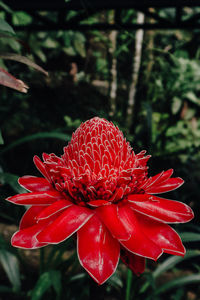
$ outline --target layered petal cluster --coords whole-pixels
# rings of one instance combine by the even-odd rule
[[[80,263],[99,285],[104,283],[114,272],[118,264],[119,258],[137,275],[141,274],[145,268],[145,258],[157,260],[163,252],[176,255],[185,255],[185,249],[178,234],[166,223],[182,223],[190,221],[193,217],[193,213],[190,207],[183,203],[162,198],[155,195],[174,190],[183,184],[182,178],[172,178],[173,169],[164,171],[152,177],[148,177],[148,170],[147,163],[150,157],[145,155],[145,150],[136,155],[120,130],[107,120],[96,117],[82,124],[74,133],[70,142],[64,149],[64,153],[60,158],[53,154],[43,154],[43,162],[36,155],[33,162],[44,177],[24,176],[19,179],[19,184],[30,192],[9,197],[7,200],[13,203],[21,205],[31,205],[20,221],[19,231],[12,236],[12,245],[18,247],[32,249],[59,243],[77,233],[77,250]]]

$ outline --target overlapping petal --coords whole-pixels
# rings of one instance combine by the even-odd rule
[[[37,224],[30,227],[17,231],[12,237],[11,241],[12,245],[19,248],[32,249],[40,248],[41,247],[47,245],[47,243],[39,243],[36,237],[43,228],[45,228],[46,224]]]
[[[132,271],[133,272],[138,276],[144,272],[145,270],[145,258],[131,253],[125,249],[123,249],[122,248],[120,257],[123,263],[127,265],[127,267],[131,269]]]
[[[48,205],[53,203],[57,200],[61,199],[62,197],[62,195],[58,192],[54,190],[50,191],[44,192],[42,192],[25,193],[14,195],[16,196],[12,196],[6,199],[7,200],[13,203],[20,205]]]
[[[75,205],[72,205],[62,212],[60,216],[53,222],[49,225],[45,227],[43,231],[37,236],[37,238],[39,242],[48,243],[59,243],[70,237],[70,236],[78,230],[93,216],[94,212],[84,207],[79,206]]]
[[[98,284],[102,284],[115,272],[118,262],[120,254],[120,246],[116,239],[114,239],[105,226],[95,214],[77,233],[77,242],[78,254],[79,260],[81,264],[86,270],[94,279]]]
[[[16,232],[13,236],[11,241],[12,245],[17,247],[29,249],[29,248],[33,249],[41,247],[47,245],[43,243],[39,243],[36,238],[36,236],[46,225],[46,223],[42,222],[44,223],[37,224],[36,219],[37,214],[41,212],[44,208],[43,206],[32,206],[26,211],[21,220],[19,228],[20,230]]]
[[[133,230],[129,227],[125,227],[119,216],[118,209],[119,211],[118,205],[114,204],[110,204],[112,205],[108,205],[102,206],[96,209],[97,213],[103,222],[109,230],[113,236],[114,238],[122,240],[127,240],[131,237],[132,231]]]
[[[183,203],[177,201],[165,199],[151,195],[145,194],[134,194],[128,196],[128,200],[132,209],[150,217],[154,218],[163,222],[170,223],[184,223],[190,221],[193,217],[194,216],[193,212],[189,206]]]
[[[39,213],[41,213],[42,210],[44,210],[44,206],[31,206],[24,214],[21,219],[19,227],[20,229],[24,229],[32,226],[36,224],[37,223],[37,219],[36,218]]]
[[[145,192],[149,194],[158,194],[168,192],[176,189],[181,186],[184,182],[183,179],[182,179],[178,177],[174,178],[170,178],[173,172],[173,168],[169,170],[164,172],[159,173],[161,174],[156,175],[149,180],[148,183],[144,188]]]
[[[34,192],[43,192],[53,190],[53,188],[51,184],[44,178],[43,178],[32,176],[27,175],[27,176],[20,177],[18,181],[20,185],[29,191]]]
[[[41,174],[50,182],[52,181],[50,176],[46,170],[44,164],[40,159],[39,157],[35,155],[33,159],[35,165]]]
[[[183,256],[185,255],[185,249],[178,234],[168,225],[152,219],[139,213],[135,212],[136,217],[140,228],[143,233],[151,239],[151,241],[155,243],[157,245],[165,252],[171,254]]]
[[[141,228],[136,216],[132,209],[127,205],[120,208],[119,209],[119,216],[128,231],[132,230],[132,234],[130,239],[126,241],[120,241],[121,244],[129,251],[133,253],[144,257],[154,259],[152,260],[157,260],[162,253],[163,252],[160,246],[155,243],[155,242],[151,240],[149,236],[145,234]]]
[[[66,199],[60,199],[62,200],[58,200],[50,205],[43,209],[42,210],[41,212],[37,214],[36,219],[39,220],[45,219],[50,217],[55,214],[73,205],[74,204],[70,201]]]

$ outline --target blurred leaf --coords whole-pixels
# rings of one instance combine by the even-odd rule
[[[76,32],[74,37],[73,44],[74,42],[74,47],[77,53],[81,55],[83,57],[87,56],[86,55],[85,44],[85,38],[83,34],[79,32]]]
[[[62,287],[61,280],[61,273],[60,271],[56,271],[52,270],[51,272],[50,270],[50,278],[51,276],[52,285],[55,291],[58,296],[61,294]]]
[[[15,34],[14,30],[13,29],[4,19],[0,18],[0,31],[7,32],[12,33],[10,34]]]
[[[108,284],[118,290],[122,289],[123,288],[123,284],[122,280],[117,272],[115,272],[108,280]]]
[[[195,242],[200,241],[200,233],[188,232],[184,232],[180,233],[181,238],[183,242]]]
[[[18,193],[23,193],[27,191],[21,187],[18,183],[18,180],[19,176],[9,173],[0,173],[0,180],[1,184],[9,184],[13,189],[15,191]]]
[[[3,137],[2,136],[1,129],[0,132],[0,145],[3,145],[4,143]]]
[[[185,98],[198,105],[199,107],[200,105],[200,98],[199,98],[191,91],[190,91],[185,94]]]
[[[2,285],[0,285],[0,293],[13,293],[13,289],[10,287]]]
[[[7,12],[11,14],[13,13],[13,10],[2,1],[0,1],[0,7],[2,8]]]
[[[19,291],[20,289],[21,284],[20,281],[20,277],[19,264],[17,259],[16,256],[4,249],[1,249],[0,252],[0,261],[13,287],[16,291]]]
[[[39,300],[50,287],[52,284],[52,282],[50,272],[44,272],[39,278],[34,289],[32,290],[31,295],[31,300]]]
[[[61,283],[61,272],[59,271],[51,270],[48,272],[46,272],[41,275],[38,280],[34,289],[32,290],[31,295],[31,300],[39,300],[44,294],[51,286],[53,287],[58,297],[60,296],[62,286]]]
[[[154,293],[153,297],[157,295],[163,294],[163,293],[168,291],[174,288],[180,287],[184,286],[188,284],[200,283],[200,274],[196,274],[192,275],[186,276],[179,278],[175,279],[167,283],[162,285],[161,287],[156,289]],[[150,295],[150,299],[152,298]]]
[[[188,250],[186,253],[185,257],[175,256],[170,257],[166,259],[163,263],[160,264],[152,274],[155,279],[163,273],[172,268],[177,264],[183,261],[191,258],[196,257],[200,255],[200,251],[196,250]]]
[[[22,81],[17,79],[9,73],[3,69],[1,67],[0,70],[0,84],[14,89],[24,93],[27,93],[28,86]]]
[[[47,138],[51,138],[58,139],[66,141],[71,139],[71,136],[68,135],[63,133],[57,132],[41,132],[43,133],[38,133],[31,135],[29,135],[20,139],[19,139],[5,147],[0,151],[0,154],[2,154],[13,148],[26,142],[27,142],[38,139],[43,138],[41,139]]]
[[[59,47],[59,44],[57,40],[50,37],[48,37],[43,43],[43,47],[53,49],[55,49]]]
[[[16,54],[10,53],[0,53],[0,58],[4,59],[13,60],[27,65],[43,73],[47,76],[48,76],[48,72],[47,72],[41,67],[29,59],[27,57]]]
[[[172,113],[174,114],[178,113],[178,112],[180,109],[182,105],[182,103],[181,99],[180,99],[177,97],[173,97],[172,104]]]

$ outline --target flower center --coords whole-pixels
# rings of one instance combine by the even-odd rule
[[[73,202],[77,203],[87,202],[95,200],[103,200],[117,202],[121,200],[127,195],[131,193],[138,193],[141,189],[141,182],[146,178],[147,172],[146,164],[150,156],[144,157],[145,153],[144,151],[136,155],[124,137],[121,131],[111,123],[103,119],[98,118],[94,118],[82,124],[75,132],[69,144],[65,147],[63,156],[60,158],[52,154],[48,155],[44,155],[44,160],[45,166],[57,190],[65,193],[72,198]]]

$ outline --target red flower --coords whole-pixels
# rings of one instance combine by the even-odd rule
[[[183,184],[183,180],[179,178],[171,178],[173,170],[164,171],[152,177],[148,177],[147,162],[151,156],[145,156],[145,151],[135,154],[119,129],[107,121],[96,117],[82,124],[72,136],[71,142],[64,149],[64,153],[60,158],[53,154],[43,154],[43,162],[35,155],[34,160],[35,165],[45,178],[26,176],[19,178],[19,184],[31,192],[9,197],[8,201],[21,205],[31,205],[21,220],[19,231],[12,236],[12,245],[21,248],[37,248],[50,244],[58,244],[77,232],[77,250],[80,263],[99,285],[103,283],[115,272],[120,256],[123,262],[134,272],[139,275],[145,270],[145,258],[157,260],[163,252],[181,256],[185,255],[185,249],[178,234],[166,223],[182,223],[187,222],[193,218],[193,213],[190,207],[180,202],[164,199],[154,195],[174,190]]]

